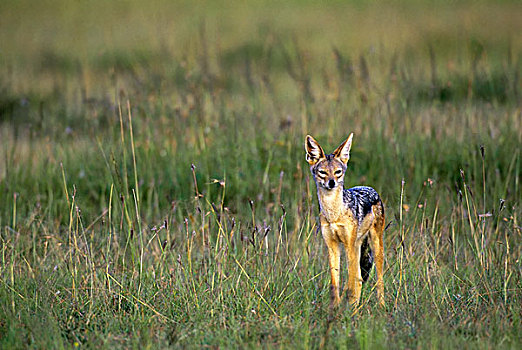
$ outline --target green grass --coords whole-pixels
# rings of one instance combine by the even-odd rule
[[[0,10],[0,180],[0,348],[142,347],[163,348],[280,348],[520,348],[522,341],[521,154],[522,132],[520,75],[522,66],[521,7],[517,2],[395,2],[386,4],[330,1],[320,6],[313,3],[259,1],[226,5],[220,2],[125,2],[3,1]],[[304,158],[304,136],[311,133],[330,152],[351,132],[355,133],[347,179],[348,186],[366,184],[377,188],[385,202],[388,226],[385,235],[385,309],[377,307],[373,275],[363,289],[361,307],[355,314],[345,306],[329,319],[329,282],[326,252],[317,224],[318,208],[315,187]]]

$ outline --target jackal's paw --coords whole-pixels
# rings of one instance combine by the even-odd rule
[[[333,308],[338,308],[341,303],[341,299],[338,297],[332,297],[331,299],[330,306]]]
[[[385,307],[385,304],[384,297],[379,297],[378,302],[381,307]]]

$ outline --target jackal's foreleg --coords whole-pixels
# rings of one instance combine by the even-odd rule
[[[358,305],[361,293],[362,283],[362,279],[360,265],[360,248],[361,244],[356,241],[356,233],[350,236],[350,241],[345,246],[346,259],[348,264],[348,278],[346,287],[347,293],[348,301],[350,305],[354,306]]]
[[[329,259],[329,264],[331,279],[330,294],[331,292],[331,300],[330,305],[334,307],[338,306],[340,302],[339,288],[340,272],[340,250],[339,241],[333,239],[332,234],[329,229],[322,228],[323,233],[323,237],[327,246]]]

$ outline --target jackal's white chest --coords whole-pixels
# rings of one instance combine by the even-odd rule
[[[342,195],[342,191],[327,191],[320,189],[318,194],[319,202],[321,210],[321,213],[329,223],[334,223],[338,221],[341,217],[345,213],[346,209],[343,203]]]

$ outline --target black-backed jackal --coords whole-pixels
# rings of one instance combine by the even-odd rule
[[[328,249],[329,261],[331,276],[331,305],[336,306],[340,304],[339,287],[340,263],[340,243],[344,245],[348,267],[348,279],[344,289],[348,291],[348,300],[351,305],[357,305],[360,299],[362,283],[367,280],[375,258],[377,277],[377,292],[379,304],[384,305],[383,265],[384,261],[383,234],[385,222],[384,206],[377,192],[372,187],[360,186],[344,190],[344,180],[353,136],[353,132],[332,154],[326,155],[317,141],[307,134],[305,142],[306,158],[316,184],[320,208],[320,222],[322,234]]]

